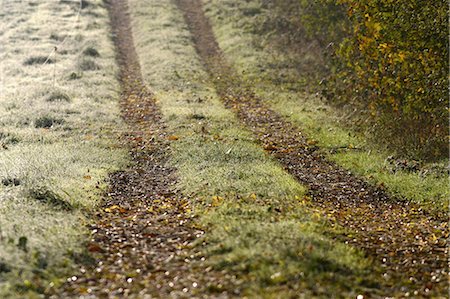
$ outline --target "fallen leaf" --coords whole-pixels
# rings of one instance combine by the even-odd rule
[[[104,209],[105,212],[110,213],[116,212],[123,213],[127,212],[127,209],[124,208],[117,205],[114,205],[110,207]]]
[[[91,252],[103,252],[104,250],[96,243],[90,243],[88,246],[88,251]]]
[[[168,136],[167,139],[170,141],[174,141],[179,140],[179,137],[174,135],[170,135],[172,136]]]
[[[268,151],[273,151],[278,149],[272,144],[268,144],[270,145],[266,145],[265,144],[264,149]]]

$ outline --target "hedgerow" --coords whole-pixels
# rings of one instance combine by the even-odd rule
[[[361,108],[371,116],[373,126],[372,135],[379,140],[381,136],[385,144],[401,155],[422,159],[436,159],[447,155],[448,151],[448,39],[448,15],[447,0],[327,0],[311,1],[277,0],[266,1],[265,5],[269,13],[263,25],[288,36],[289,44],[303,44],[307,41],[315,40],[324,59],[316,61],[325,65],[316,68],[322,72],[319,76],[323,95],[333,103],[351,105]]]

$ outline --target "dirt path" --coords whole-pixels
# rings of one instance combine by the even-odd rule
[[[448,236],[447,216],[443,215],[433,215],[422,211],[419,207],[401,200],[392,198],[382,189],[369,184],[329,161],[319,152],[315,146],[311,146],[298,129],[265,105],[262,99],[257,98],[252,91],[243,84],[230,65],[226,61],[216,41],[210,24],[203,12],[201,0],[174,0],[182,11],[190,29],[198,53],[207,68],[219,94],[227,107],[233,110],[239,118],[257,137],[266,150],[283,164],[285,169],[309,188],[313,205],[330,220],[331,226],[335,223],[351,230],[343,239],[356,247],[361,248],[383,268],[383,279],[390,288],[385,295],[400,294],[414,296],[446,296],[448,291],[447,268],[447,255],[446,240]]]
[[[128,130],[123,139],[124,146],[129,147],[133,165],[125,171],[112,175],[109,190],[101,211],[97,215],[97,220],[91,228],[92,235],[91,241],[87,246],[95,261],[94,265],[83,266],[65,285],[62,292],[53,297],[63,298],[83,296],[89,298],[165,298],[169,297],[182,298],[207,298],[206,288],[224,281],[225,278],[214,272],[204,273],[203,258],[188,248],[190,243],[204,233],[192,227],[192,219],[189,214],[190,206],[188,199],[182,197],[175,189],[176,180],[175,171],[167,165],[169,146],[168,136],[158,107],[152,94],[143,83],[139,62],[134,47],[126,0],[116,0],[109,3],[109,7],[120,70],[120,79],[122,87],[122,112]],[[215,293],[214,297],[228,297],[224,294]]]

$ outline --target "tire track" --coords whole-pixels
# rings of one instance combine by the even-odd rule
[[[337,224],[350,230],[343,238],[345,242],[362,249],[382,268],[381,279],[387,286],[386,295],[405,296],[446,297],[448,289],[447,252],[448,224],[446,215],[423,211],[420,207],[400,199],[390,197],[386,190],[371,185],[326,159],[315,147],[310,145],[306,137],[294,126],[265,105],[242,81],[225,58],[215,39],[210,22],[204,14],[200,0],[174,0],[182,12],[190,30],[197,51],[226,107],[234,111],[238,117],[256,136],[263,147],[283,165],[285,169],[302,183],[308,186],[313,205],[330,220],[331,225]]]
[[[132,160],[132,166],[125,171],[116,173],[111,176],[110,187],[101,211],[96,216],[95,224],[90,227],[92,234],[87,249],[93,257],[91,263],[81,267],[79,272],[69,279],[60,292],[52,297],[63,298],[74,297],[95,298],[209,298],[207,287],[226,281],[222,275],[213,271],[205,273],[202,258],[199,253],[189,249],[189,245],[204,232],[193,227],[189,200],[176,191],[175,186],[177,180],[175,170],[168,165],[170,149],[167,132],[153,94],[147,88],[142,78],[138,57],[135,50],[126,0],[112,0],[107,2],[120,69],[120,79],[122,90],[121,101],[122,115],[127,125],[126,132],[123,137],[124,146],[129,147]],[[228,297],[224,294],[215,293],[215,297]]]

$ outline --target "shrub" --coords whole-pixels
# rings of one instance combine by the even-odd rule
[[[303,45],[307,39],[314,39],[320,47],[322,60],[316,59],[317,63],[323,63],[323,68],[315,68],[321,71],[322,92],[331,103],[351,105],[367,112],[378,130],[372,135],[385,141],[385,145],[397,151],[400,155],[424,159],[437,159],[448,155],[448,133],[447,126],[449,101],[448,96],[448,37],[447,0],[413,0],[409,1],[393,0],[327,0],[311,1],[277,0],[265,1],[271,17],[266,19],[265,26],[288,37],[284,40],[289,43]]]
[[[410,154],[432,159],[447,153],[448,81],[448,34],[447,1],[439,0],[424,1],[420,0],[405,1],[397,0],[386,1],[376,0],[341,0],[348,9],[348,16],[351,22],[351,35],[344,39],[337,51],[338,57],[342,59],[341,68],[337,74],[346,87],[339,90],[347,98],[355,95],[354,91],[358,91],[355,99],[368,107],[374,118],[382,124],[389,124],[382,128],[388,132],[388,137],[403,137],[402,147],[395,147],[404,153],[404,145],[415,152]],[[411,134],[404,134],[407,127],[412,127]],[[391,130],[391,126],[395,126],[395,130]],[[353,91],[350,95],[349,90]]]

